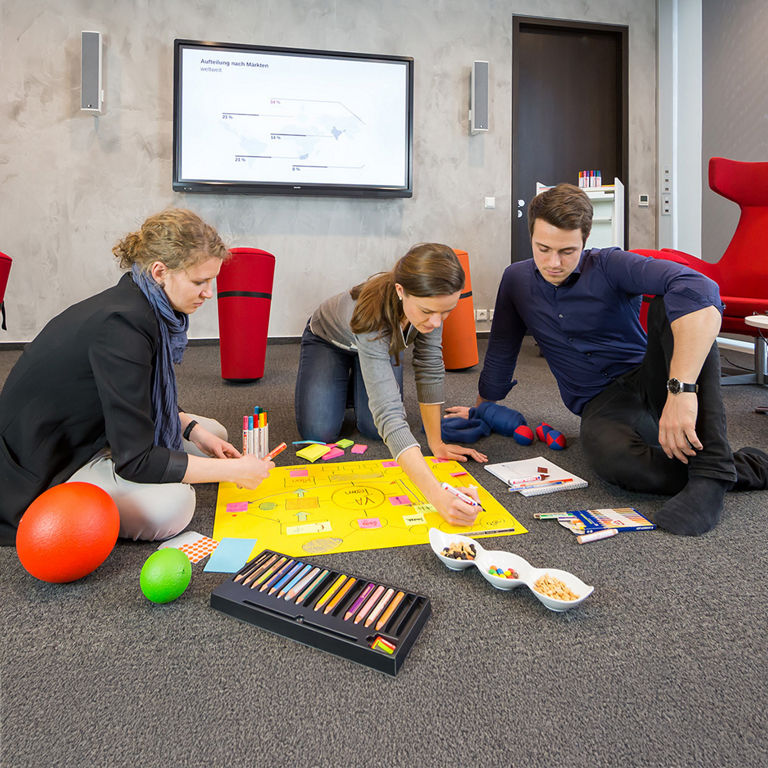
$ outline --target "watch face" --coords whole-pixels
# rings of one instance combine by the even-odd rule
[[[670,393],[675,394],[679,394],[682,390],[681,382],[675,378],[670,378],[667,383],[667,388]]]

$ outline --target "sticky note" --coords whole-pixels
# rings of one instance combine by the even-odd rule
[[[341,439],[334,444],[343,449],[347,448],[354,445],[354,441],[349,439]]]
[[[389,502],[393,505],[397,506],[398,505],[410,505],[410,498],[406,495],[400,495],[398,496],[389,497]]]
[[[395,461],[384,461],[386,462],[382,462],[382,467],[395,467],[399,466],[397,462]]]
[[[327,453],[332,449],[325,445],[313,444],[297,451],[296,455],[309,461],[313,462]]]
[[[422,525],[427,523],[422,513],[417,513],[419,514],[404,515],[403,520],[406,526]]]
[[[351,453],[356,454],[362,454],[366,452],[369,446],[362,444],[354,444],[351,449]]]
[[[290,477],[308,477],[310,471],[306,469],[299,469],[295,470],[290,470]]]
[[[456,477],[464,475],[467,475],[468,473],[464,471],[460,471],[462,472],[455,472],[451,473],[452,478],[453,477]]]
[[[227,538],[221,540],[204,568],[205,572],[228,573],[236,573],[248,560],[258,539]]]
[[[381,522],[379,518],[363,518],[357,520],[358,526],[362,529],[382,528]]]
[[[248,502],[233,502],[226,505],[226,511],[230,513],[246,512],[248,507]]]
[[[323,462],[344,455],[344,451],[340,448],[336,447],[330,447],[328,451],[322,456]]]

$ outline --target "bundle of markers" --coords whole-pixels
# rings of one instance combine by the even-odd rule
[[[254,416],[243,416],[243,436],[242,453],[255,455],[260,458],[266,457],[269,452],[269,431],[267,411],[257,406],[254,409]]]

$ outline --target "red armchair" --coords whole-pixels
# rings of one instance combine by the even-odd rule
[[[685,253],[671,249],[656,251],[636,250],[641,254],[683,263],[704,274],[718,283],[725,308],[721,331],[752,336],[762,340],[760,329],[746,325],[744,319],[747,315],[768,313],[768,243],[768,162],[741,162],[713,156],[709,163],[709,185],[715,192],[737,203],[741,209],[741,216],[731,241],[722,257],[716,262],[707,262]],[[723,383],[748,383],[763,379],[765,372],[765,344],[756,343],[755,365],[758,379],[754,375],[729,377]]]

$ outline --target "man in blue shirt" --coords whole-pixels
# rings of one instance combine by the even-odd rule
[[[669,494],[673,497],[653,516],[657,525],[673,533],[696,535],[712,529],[721,517],[726,490],[768,488],[768,454],[749,448],[733,453],[727,441],[724,409],[720,392],[720,363],[715,340],[720,328],[722,307],[717,284],[699,273],[671,261],[653,259],[614,248],[583,250],[591,229],[593,208],[584,191],[564,183],[538,195],[530,204],[529,214],[533,259],[515,263],[505,270],[497,297],[493,324],[479,385],[478,402],[503,400],[514,385],[513,375],[524,334],[531,333],[553,372],[565,405],[581,418],[581,442],[590,464],[601,478],[629,490]],[[637,316],[643,294],[656,295],[649,308],[647,339]],[[459,415],[463,409],[448,409],[447,413]]]

